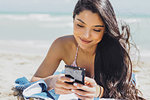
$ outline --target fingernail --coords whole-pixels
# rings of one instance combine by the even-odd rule
[[[71,91],[74,92],[73,88]]]
[[[72,84],[75,86],[77,86],[77,83]]]
[[[71,79],[69,80],[73,82],[74,80],[75,79]]]
[[[88,85],[91,83],[89,82],[85,83]]]
[[[70,79],[70,81],[74,81],[74,79]]]

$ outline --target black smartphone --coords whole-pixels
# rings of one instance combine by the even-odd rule
[[[65,83],[72,84],[75,82],[85,85],[84,84],[85,70],[84,68],[76,67],[68,65],[65,65],[65,76],[71,78],[75,80],[74,82],[67,82]]]

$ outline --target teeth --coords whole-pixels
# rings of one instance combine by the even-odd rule
[[[83,40],[85,42],[89,42],[91,41],[87,41]]]
[[[83,41],[88,42],[90,41],[83,40]]]
[[[79,39],[82,41],[88,43],[92,42],[91,41],[85,40],[81,38]]]
[[[89,41],[88,41],[81,39],[86,42],[91,42]]]

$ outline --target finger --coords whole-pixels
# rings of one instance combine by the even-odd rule
[[[76,93],[80,95],[85,96],[92,98],[95,96],[93,93],[85,91],[83,91],[76,89],[75,89],[70,90],[74,93]]]
[[[66,89],[76,89],[76,87],[70,84],[60,81],[59,80],[55,86],[56,87],[62,87]]]
[[[92,86],[96,86],[96,83],[94,79],[88,77],[84,77],[86,78],[84,79],[86,83],[90,84]]]
[[[84,85],[76,83],[72,84],[78,89],[81,89],[85,91],[93,93],[95,90],[95,88],[93,87],[91,87]]]
[[[86,96],[83,96],[79,94],[77,94],[75,93],[78,98],[85,100],[85,99],[88,100],[92,100],[94,99]]]
[[[72,93],[71,89],[66,89],[62,87],[60,88],[55,88],[55,93],[58,94],[68,94]]]
[[[60,76],[62,77],[59,78],[60,81],[67,82],[74,82],[74,79],[66,77],[64,74]]]
[[[70,82],[74,81],[69,78],[65,77],[65,75],[63,74],[61,74],[56,83],[55,86],[59,87],[63,87],[68,89],[73,88],[75,88],[73,85],[65,83],[66,82]]]

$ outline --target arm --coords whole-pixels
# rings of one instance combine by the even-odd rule
[[[63,59],[63,55],[65,51],[63,47],[62,38],[63,37],[56,39],[52,44],[44,60],[34,75],[31,80],[32,82],[37,81],[41,79],[45,80],[45,81],[49,86],[53,85],[49,83],[53,83],[49,81],[55,81],[55,80],[58,76],[58,75],[56,76],[52,75],[56,70],[59,65],[60,61]],[[48,87],[50,88],[52,87]]]
[[[32,81],[39,81],[37,80],[43,79],[46,83],[48,87],[48,90],[53,89],[55,89],[55,93],[60,94],[68,94],[73,92],[70,90],[76,88],[72,85],[68,85],[70,84],[65,83],[65,81],[70,82],[75,81],[68,78],[64,76],[66,75],[62,74],[58,75],[53,75],[53,74],[56,70],[61,60],[64,60],[67,54],[68,54],[68,50],[67,52],[66,47],[69,45],[66,43],[70,43],[69,39],[64,37],[59,37],[61,38],[56,39],[51,46],[46,57],[34,75],[31,80]]]

